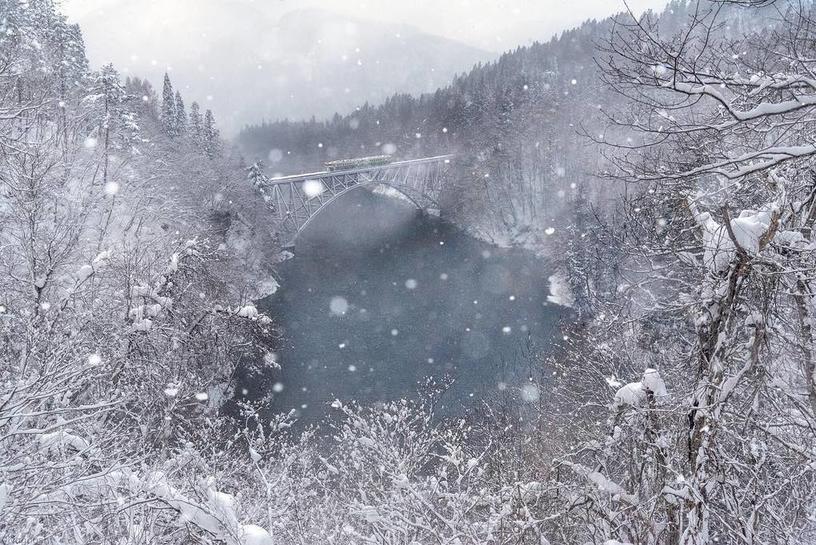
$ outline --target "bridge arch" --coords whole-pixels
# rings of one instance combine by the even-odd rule
[[[290,242],[287,246],[294,246],[301,233],[307,228],[309,224],[336,201],[345,195],[353,191],[364,188],[371,188],[379,185],[388,187],[397,191],[409,201],[418,210],[426,210],[428,206],[423,206],[402,188],[395,184],[381,181],[375,182],[365,182],[354,185],[334,195],[323,203],[300,227],[293,235]]]
[[[299,234],[322,210],[331,205],[342,196],[356,188],[382,185],[395,189],[406,197],[419,209],[438,208],[438,199],[453,156],[443,155],[420,159],[392,162],[342,170],[332,170],[268,179],[256,180],[255,184],[276,220],[276,231],[284,247],[293,247]],[[353,160],[339,162],[344,165],[355,164]]]

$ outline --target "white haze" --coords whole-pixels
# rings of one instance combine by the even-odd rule
[[[394,92],[421,93],[446,85],[455,74],[469,70],[473,64],[494,59],[500,51],[533,41],[549,39],[554,33],[589,18],[606,16],[626,8],[618,0],[581,0],[574,2],[527,0],[496,2],[491,0],[350,2],[341,0],[254,1],[250,0],[170,0],[133,2],[129,0],[67,0],[63,8],[72,20],[81,23],[91,62],[95,67],[112,61],[123,74],[147,77],[157,86],[166,70],[188,101],[196,100],[213,109],[223,130],[230,136],[243,125],[264,119],[328,117],[336,112],[345,113],[364,102],[379,103]],[[629,4],[636,11],[661,5],[656,0],[637,0]]]

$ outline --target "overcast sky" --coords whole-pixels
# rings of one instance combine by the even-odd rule
[[[320,8],[355,17],[403,23],[415,26],[426,32],[458,40],[487,50],[500,51],[535,40],[546,39],[555,32],[578,24],[586,19],[604,17],[625,9],[623,0],[360,0],[237,0],[238,3],[247,4],[273,18],[293,10],[312,7]],[[113,14],[124,6],[131,8],[135,5],[154,7],[158,6],[172,18],[178,10],[187,10],[187,2],[175,0],[64,0],[64,10],[73,20],[81,22],[93,14],[92,20],[98,21],[101,13]],[[667,0],[629,0],[628,4],[635,11],[664,6]],[[91,40],[99,39],[98,28],[91,27],[84,29]],[[203,4],[226,3],[230,0],[199,0]],[[153,11],[148,7],[145,12]]]

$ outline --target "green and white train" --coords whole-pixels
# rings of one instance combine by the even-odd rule
[[[352,170],[361,168],[365,168],[377,166],[383,166],[391,163],[393,159],[390,155],[378,155],[359,158],[337,160],[325,162],[324,167],[329,171],[337,171]]]

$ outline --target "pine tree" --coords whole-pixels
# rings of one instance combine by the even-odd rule
[[[203,136],[202,119],[198,102],[192,102],[189,117],[189,132],[194,143],[199,147],[203,147],[204,140]]]
[[[102,161],[102,181],[104,185],[108,180],[108,169],[111,149],[127,147],[138,132],[138,126],[135,120],[135,115],[130,107],[126,90],[120,80],[120,76],[111,63],[102,67],[101,71],[91,74],[90,79],[91,84],[88,90],[89,94],[102,98],[94,102],[94,107],[91,113],[95,126],[92,134],[99,140],[98,147],[101,151]]]
[[[172,85],[168,74],[165,72],[163,87],[161,112],[160,118],[162,129],[169,137],[176,137],[176,132],[175,128],[176,122],[176,105]]]
[[[187,120],[184,102],[179,91],[175,91],[175,113],[174,128],[176,135],[181,136],[187,134]]]
[[[54,62],[56,79],[55,85],[57,92],[59,108],[57,117],[62,143],[62,153],[67,155],[69,146],[69,130],[67,126],[67,120],[70,98],[73,91],[90,71],[85,53],[81,33],[77,25],[68,25],[64,20],[58,19],[53,26],[52,32],[56,47]]]
[[[269,180],[264,173],[265,167],[264,163],[262,161],[258,161],[247,167],[247,178],[253,186],[262,190],[264,183]]]
[[[208,109],[205,114],[203,127],[204,151],[209,157],[213,157],[218,154],[220,145],[218,129],[215,127],[215,123],[212,111]]]

